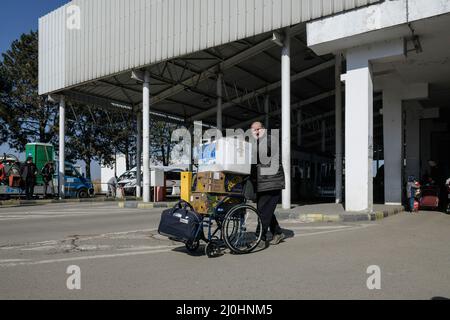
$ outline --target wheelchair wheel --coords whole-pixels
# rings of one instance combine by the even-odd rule
[[[206,254],[208,258],[214,258],[218,257],[222,255],[222,251],[220,245],[214,241],[210,241],[205,247],[205,254]]]
[[[229,211],[225,217],[222,227],[222,233],[226,246],[234,253],[243,254],[252,252],[257,246],[261,240],[262,234],[262,224],[257,210],[253,206],[241,204],[234,207]]]
[[[187,250],[191,253],[193,253],[197,251],[200,245],[200,240],[195,240],[197,241],[190,241],[185,244]]]

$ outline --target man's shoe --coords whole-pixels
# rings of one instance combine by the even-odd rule
[[[265,240],[262,239],[259,243],[258,242],[257,248],[263,250],[268,248],[270,244],[269,241]]]
[[[270,244],[275,245],[277,245],[285,239],[287,237],[283,234],[285,233],[280,233],[282,234],[275,234],[272,239],[270,243]]]

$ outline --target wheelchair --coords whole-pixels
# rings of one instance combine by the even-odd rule
[[[248,204],[246,198],[242,195],[229,195],[217,203],[209,215],[200,215],[201,219],[192,241],[185,243],[187,249],[190,253],[194,253],[199,249],[201,240],[206,243],[205,250],[206,256],[210,258],[221,256],[227,248],[234,254],[245,254],[250,253],[256,249],[262,237],[262,224],[259,213],[256,208]],[[192,206],[187,205],[193,210]]]

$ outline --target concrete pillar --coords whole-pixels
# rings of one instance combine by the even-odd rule
[[[428,98],[428,84],[424,83],[404,84],[398,76],[394,75],[388,75],[377,78],[376,91],[381,90],[383,93],[383,117],[385,176],[385,200],[386,204],[401,204],[402,198],[403,182],[405,182],[408,175],[412,174],[418,177],[420,176],[419,137],[421,110],[420,105],[413,100]],[[415,169],[409,174],[405,171],[406,177],[402,174],[404,154],[403,146],[404,141],[403,120],[403,110],[406,110],[406,115],[407,127],[411,127],[411,131],[406,128],[410,136],[407,140],[406,148],[408,154],[413,155],[410,161],[407,159],[407,166],[411,167],[408,162],[412,162]]]
[[[59,103],[59,181],[58,179],[59,187],[59,198],[64,200],[65,194],[65,185],[64,181],[65,173],[65,107],[66,105],[64,96],[61,96]]]
[[[143,203],[149,203],[151,199],[150,194],[150,75],[148,71],[145,71],[145,77],[143,87],[143,151]]]
[[[335,182],[336,198],[336,203],[342,203],[342,187],[343,165],[343,143],[342,120],[342,85],[341,81],[342,65],[342,57],[340,53],[336,55],[335,68],[335,121],[336,163],[336,178]]]
[[[346,89],[345,97],[346,97],[345,119],[346,127],[345,143],[346,179],[345,183],[346,201],[346,210],[355,212],[360,211],[372,211],[373,205],[373,181],[372,170],[373,148],[373,81],[371,69],[369,62],[370,57],[365,51],[351,50],[347,54],[347,74],[345,75]]]
[[[406,135],[406,152],[405,156],[406,160],[405,178],[412,175],[419,179],[421,178],[420,175],[420,113],[421,107],[419,103],[411,101],[405,103],[406,119],[406,129],[405,127]]]
[[[142,195],[142,186],[141,188],[142,180],[141,170],[142,164],[142,159],[141,161],[142,153],[142,139],[143,139],[142,135],[143,121],[142,112],[140,109],[137,114],[137,130],[136,157],[137,176],[136,183],[136,197],[140,198]]]
[[[394,86],[388,90],[388,88],[383,91],[383,124],[384,146],[384,159],[385,177],[384,181],[385,193],[385,203],[389,205],[401,205],[402,201],[402,161],[403,157],[402,126],[402,99],[401,92]]]
[[[302,109],[300,108],[297,112],[297,146],[299,146],[299,148],[302,144],[302,123],[303,119],[302,114]]]
[[[291,67],[290,60],[290,38],[289,29],[286,29],[284,44],[282,50],[282,69],[281,73],[282,83],[282,153],[282,164],[284,169],[286,186],[282,193],[282,205],[283,209],[291,209],[291,100],[290,93],[291,95],[290,72]]]
[[[222,112],[223,96],[222,92],[223,86],[222,87],[223,80],[223,74],[218,72],[217,81],[217,129],[220,131],[224,130],[223,129],[223,110]]]
[[[270,99],[269,95],[266,95],[265,97],[264,104],[265,122],[264,124],[266,129],[269,129],[270,123],[270,108],[269,110],[270,103]]]
[[[345,133],[345,148],[346,178],[345,185],[346,211],[356,211],[373,212],[373,88],[372,62],[391,62],[405,57],[404,39],[394,39],[351,49],[346,52],[347,62],[347,73],[341,77],[346,82]]]

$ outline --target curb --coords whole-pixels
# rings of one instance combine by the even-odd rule
[[[147,209],[166,208],[170,208],[174,206],[177,202],[173,202],[167,203],[168,202],[158,203],[145,203],[133,201],[120,201],[122,202],[118,202],[119,209],[120,208],[124,208],[143,209]]]
[[[281,220],[299,220],[304,223],[323,222],[329,223],[348,222],[376,221],[395,215],[404,211],[404,207],[371,213],[353,213],[335,214],[313,213],[306,214],[296,213],[289,211],[276,211],[277,218]],[[123,201],[118,203],[119,208],[147,209],[170,208],[174,206],[177,202],[149,203],[145,203],[134,201]]]
[[[363,213],[356,213],[334,214],[312,213],[308,214],[294,213],[287,211],[280,211],[276,212],[277,217],[281,220],[299,220],[302,222],[349,222],[372,221],[376,221],[384,219],[398,214],[405,211],[404,207],[395,209],[382,211],[367,214]]]
[[[20,207],[23,206],[35,206],[51,204],[66,203],[86,203],[109,202],[116,202],[116,199],[108,198],[88,198],[84,199],[73,199],[53,200],[55,199],[47,200],[46,199],[40,200],[8,200],[0,201],[0,208]]]

